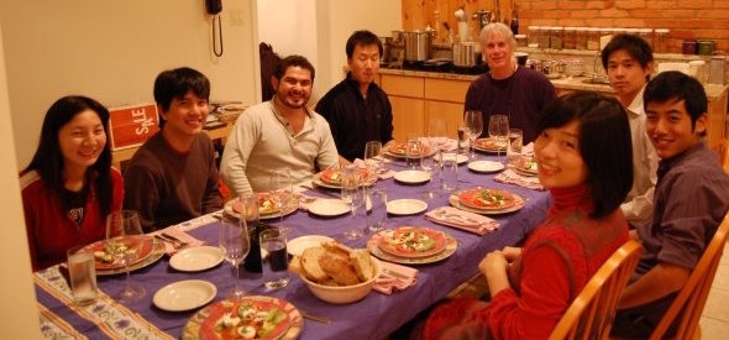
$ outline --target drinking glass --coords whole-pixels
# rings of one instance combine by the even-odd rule
[[[367,201],[369,208],[367,214],[367,229],[370,234],[374,234],[384,229],[387,219],[387,192],[384,187],[372,187],[367,190]]]
[[[422,164],[421,164],[423,148],[423,144],[419,137],[415,136],[410,136],[407,140],[406,150],[407,164],[408,169],[415,170],[420,170]]]
[[[470,141],[470,127],[463,125],[458,127],[457,132],[457,137],[458,149],[457,154],[463,154],[468,156],[468,152]]]
[[[90,252],[80,251],[86,246],[77,246],[67,250],[67,264],[69,275],[69,279],[73,297],[76,304],[83,306],[93,303],[97,297],[97,287],[95,267],[95,261],[94,254]]]
[[[248,254],[250,249],[250,243],[249,234],[246,222],[244,218],[235,219],[224,214],[220,222],[222,230],[220,243],[224,253],[225,259],[231,264],[234,278],[234,286],[229,295],[228,298],[232,300],[240,299],[246,293],[239,283],[239,267]]]
[[[483,132],[483,116],[481,111],[477,110],[469,110],[464,113],[464,125],[469,128],[469,137],[471,148],[471,159],[475,158],[475,154],[474,145],[475,140],[479,138]]]
[[[280,218],[279,229],[284,233],[290,231],[284,224],[284,220],[285,212],[290,206],[294,204],[295,194],[294,196],[293,184],[288,171],[280,170],[273,173],[270,179],[270,185],[272,198],[280,208]]]
[[[430,173],[432,179],[427,191],[422,195],[426,199],[432,199],[438,196],[437,192],[433,190],[433,186],[442,181],[442,177],[440,175],[440,168],[442,164],[442,149],[447,140],[446,122],[442,119],[437,118],[429,121],[428,134],[428,140],[431,146],[436,152],[433,157],[424,156],[421,162],[424,170]],[[436,157],[438,160],[437,164],[435,161]]]
[[[365,146],[365,152],[364,157],[365,163],[368,169],[368,175],[373,182],[377,180],[377,176],[381,174],[384,169],[383,161],[384,161],[381,155],[382,151],[382,143],[379,141],[368,141]]]
[[[287,286],[290,280],[288,272],[288,259],[286,234],[275,228],[271,228],[260,232],[260,241],[261,253],[267,254],[263,259],[263,282],[266,288],[270,290],[283,288]]]
[[[358,167],[351,165],[342,168],[341,199],[351,206],[352,216],[356,217],[359,206],[364,205],[364,201],[365,201],[361,184],[360,172]],[[364,236],[363,230],[353,228],[344,232],[344,238],[351,240],[356,240]]]
[[[522,152],[523,146],[523,131],[520,129],[510,128],[508,137],[509,141],[507,152],[507,159],[511,162],[516,161],[520,156]]]
[[[250,250],[243,265],[244,269],[249,272],[261,273],[261,256],[258,241],[259,213],[258,194],[254,193],[246,193],[239,197],[243,211],[240,213],[240,217],[245,219],[246,226],[248,230],[248,234],[250,242]]]
[[[124,303],[131,303],[145,296],[147,292],[143,285],[130,283],[130,265],[137,257],[141,244],[134,245],[134,239],[144,234],[136,211],[130,210],[121,210],[110,213],[107,217],[106,224],[106,234],[105,251],[110,253],[116,263],[120,263],[125,267],[126,275],[126,287],[119,294],[117,301]]]
[[[508,142],[509,129],[508,116],[499,114],[495,114],[490,116],[489,120],[488,129],[489,137],[497,141],[497,157],[500,157],[500,152],[503,146],[506,146]]]

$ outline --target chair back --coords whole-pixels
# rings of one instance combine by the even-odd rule
[[[661,320],[652,333],[650,339],[662,339],[672,324],[678,321],[678,328],[675,339],[693,339],[698,330],[698,323],[702,313],[721,258],[729,229],[729,211],[725,216],[708,246],[704,252],[685,285],[681,289]]]
[[[549,339],[600,339],[608,337],[615,315],[617,304],[625,287],[639,260],[641,248],[639,243],[631,239],[623,245],[603,264],[568,308],[564,315],[551,334]]]

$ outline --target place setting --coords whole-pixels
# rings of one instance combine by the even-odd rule
[[[277,192],[270,192],[268,193],[257,193],[258,211],[259,219],[264,220],[277,218],[291,214],[297,211],[300,206],[295,194],[291,193],[292,194]],[[226,215],[239,219],[241,213],[245,213],[245,207],[239,198],[234,198],[226,202],[223,211]],[[281,204],[282,201],[286,203]]]
[[[449,197],[449,203],[454,207],[465,211],[483,215],[497,215],[515,212],[523,208],[525,204],[525,199],[507,190],[491,188],[477,187],[471,189],[461,190],[456,192]]]
[[[413,226],[402,226],[394,229],[385,229],[373,235],[367,242],[367,248],[371,254],[383,260],[401,264],[427,264],[437,262],[445,259],[451,256],[456,251],[458,244],[457,240],[447,233],[442,231],[429,228]]]
[[[494,177],[494,180],[498,182],[516,185],[518,186],[535,190],[544,190],[544,188],[541,184],[538,177],[538,166],[534,156],[516,155],[511,158],[508,168],[506,170]]]
[[[495,220],[485,216],[471,212],[465,211],[454,207],[444,206],[431,210],[425,214],[425,218],[436,223],[472,233],[482,236],[499,228],[499,222]]]

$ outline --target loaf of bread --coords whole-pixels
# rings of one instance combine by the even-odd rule
[[[333,254],[326,252],[321,256],[319,258],[319,264],[322,270],[338,284],[344,286],[356,284],[360,282],[349,258],[345,258],[337,254]]]
[[[369,252],[365,249],[360,249],[354,250],[338,242],[333,241],[322,243],[321,247],[314,247],[306,249],[302,254],[300,261],[301,273],[309,280],[319,284],[330,286],[345,286],[352,285],[367,281],[371,279],[375,276],[375,270]]]
[[[325,252],[324,248],[318,247],[313,247],[307,249],[303,252],[300,260],[300,264],[301,270],[305,277],[312,281],[317,282],[323,282],[330,278],[322,269],[319,264],[319,259]]]
[[[365,249],[359,249],[351,252],[350,257],[352,265],[361,283],[370,279],[374,276],[374,267],[373,267],[369,252]]]

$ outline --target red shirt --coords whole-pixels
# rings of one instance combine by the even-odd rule
[[[49,195],[44,181],[36,171],[30,171],[20,176],[23,203],[27,235],[32,265],[34,271],[65,261],[67,249],[75,246],[88,244],[105,238],[105,216],[101,216],[99,202],[93,185],[90,187],[82,223],[79,226],[63,208],[59,197],[55,195]],[[112,211],[121,209],[123,197],[123,181],[120,171],[111,167],[110,174],[113,186],[113,192]]]

